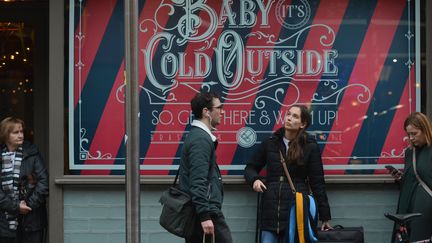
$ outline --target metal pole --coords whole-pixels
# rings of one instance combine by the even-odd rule
[[[125,106],[125,115],[126,132],[125,136],[126,156],[126,219],[126,243],[140,243],[140,177],[139,154],[139,100],[138,77],[138,0],[125,0],[124,5],[125,27],[125,84],[126,93]]]

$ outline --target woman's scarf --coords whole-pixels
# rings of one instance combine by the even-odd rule
[[[21,163],[23,158],[23,150],[21,145],[15,152],[9,152],[6,146],[2,149],[1,158],[1,184],[3,192],[8,195],[11,196],[14,201],[19,199],[19,188],[18,190],[19,183],[19,179]],[[17,215],[11,213],[5,212],[6,218],[9,223],[9,229],[16,230],[18,225]]]

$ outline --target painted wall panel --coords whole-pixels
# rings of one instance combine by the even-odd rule
[[[405,117],[416,109],[419,87],[416,75],[415,55],[419,50],[415,49],[415,1],[399,0],[321,0],[264,1],[260,0],[219,1],[148,1],[139,1],[139,29],[140,145],[141,173],[147,175],[167,175],[177,168],[183,139],[187,135],[192,117],[189,103],[194,94],[200,90],[220,92],[224,108],[222,123],[216,132],[219,142],[217,157],[223,173],[229,175],[241,174],[245,165],[261,141],[282,125],[283,117],[292,103],[304,104],[310,107],[313,119],[309,132],[314,134],[321,147],[326,174],[385,174],[384,165],[391,164],[402,169],[404,151],[407,144],[402,125]],[[69,116],[69,167],[71,174],[124,174],[125,151],[124,142],[124,30],[123,1],[109,0],[70,0]]]

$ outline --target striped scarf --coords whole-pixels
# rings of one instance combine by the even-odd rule
[[[19,200],[19,192],[18,188],[21,163],[23,158],[23,150],[21,145],[15,152],[8,152],[6,146],[2,149],[1,160],[2,165],[1,170],[1,183],[2,189],[4,193],[9,195],[15,200]],[[6,212],[4,212],[7,220],[9,224],[9,229],[16,230],[18,225],[17,215]]]

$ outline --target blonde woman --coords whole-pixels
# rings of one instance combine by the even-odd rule
[[[18,118],[8,117],[0,122],[0,148],[1,152],[0,161],[1,166],[0,205],[0,242],[5,243],[41,243],[44,237],[44,232],[47,220],[45,203],[48,192],[48,179],[47,172],[40,154],[36,146],[24,141],[24,122]]]

